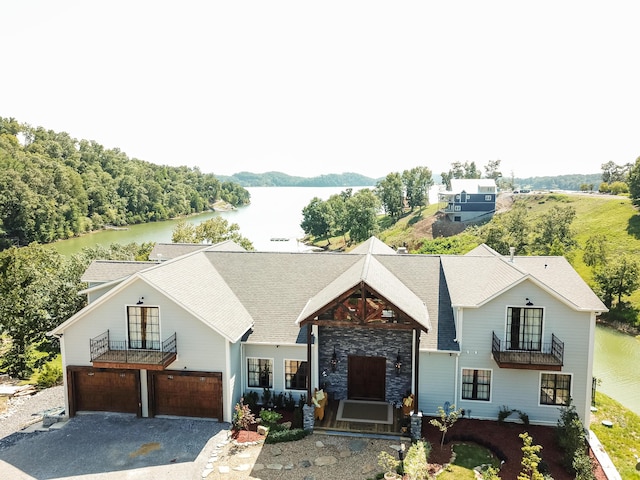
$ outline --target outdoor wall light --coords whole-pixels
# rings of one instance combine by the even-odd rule
[[[526,305],[528,306],[532,306],[533,304],[529,298],[526,298]]]
[[[335,372],[337,367],[338,361],[336,351],[334,346],[334,349],[330,362],[332,372]]]
[[[398,349],[398,353],[395,364],[395,368],[396,374],[399,374],[402,366],[402,363],[399,351]]]
[[[142,305],[143,303],[144,297],[141,296],[136,304],[138,305]]]

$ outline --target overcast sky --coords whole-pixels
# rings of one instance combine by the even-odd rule
[[[0,44],[3,48],[0,81],[0,115],[118,148],[133,157],[159,164],[198,166],[203,172],[227,175],[241,171],[276,171],[305,176],[352,171],[375,177],[417,166],[427,166],[436,174],[449,169],[452,162],[476,162],[479,168],[499,158],[503,175],[520,177],[600,172],[603,162],[630,163],[640,155],[640,39],[638,32],[640,2],[634,1],[379,1],[128,1],[5,0],[0,7]]]

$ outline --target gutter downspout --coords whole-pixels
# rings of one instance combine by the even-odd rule
[[[60,345],[63,379],[63,386],[64,384],[63,392],[64,396],[65,416],[67,419],[70,418],[69,390],[68,385],[69,385],[68,381],[66,355],[66,350],[64,346],[64,334],[52,334],[53,337],[58,338]]]
[[[457,399],[458,401],[458,390],[459,368],[459,364],[460,352],[458,352],[457,354],[456,352],[455,363],[455,370],[454,379],[455,383],[454,388],[454,405],[458,404]]]
[[[455,364],[455,370],[454,379],[455,383],[454,388],[454,403],[456,406],[458,402],[459,376],[459,360],[462,349],[462,335],[464,311],[463,307],[457,307],[457,330],[455,339],[458,345],[458,352],[456,353]]]

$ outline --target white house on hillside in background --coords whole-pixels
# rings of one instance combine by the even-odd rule
[[[451,221],[457,222],[482,221],[489,221],[495,212],[496,206],[497,188],[494,179],[451,179],[451,191],[439,192],[439,201],[447,204],[443,210]]]
[[[503,256],[483,245],[463,256],[399,254],[374,237],[348,253],[281,253],[244,251],[232,242],[203,246],[159,245],[150,258],[163,258],[162,262],[95,261],[84,274],[90,304],[51,332],[60,338],[63,361],[67,412],[72,416],[81,410],[126,412],[142,416],[171,415],[214,418],[231,422],[234,405],[249,391],[310,397],[315,388],[324,388],[329,397],[329,407],[346,398],[398,404],[411,391],[418,409],[430,416],[448,402],[473,413],[473,418],[496,419],[503,404],[526,413],[532,423],[555,425],[560,409],[571,397],[584,424],[589,424],[596,315],[607,309],[563,257]]]

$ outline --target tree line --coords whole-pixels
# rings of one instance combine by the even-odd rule
[[[416,167],[399,173],[393,172],[377,182],[374,189],[365,188],[355,192],[350,188],[331,196],[327,201],[315,196],[303,209],[301,227],[305,234],[318,238],[322,237],[330,241],[330,237],[343,236],[347,244],[347,234],[350,242],[361,242],[378,233],[379,229],[378,217],[381,207],[390,218],[397,220],[407,209],[411,211],[428,205],[428,190],[433,184],[432,171],[426,167]]]
[[[577,213],[572,206],[554,205],[544,214],[536,218],[532,217],[524,200],[516,200],[510,211],[493,216],[491,221],[483,225],[468,227],[463,233],[453,237],[422,240],[422,245],[413,253],[426,254],[463,254],[483,243],[503,255],[510,255],[510,248],[514,248],[518,255],[563,256],[571,262],[580,254],[584,264],[591,268],[592,288],[610,311],[604,316],[610,320],[618,321],[632,325],[636,324],[639,310],[624,299],[640,288],[640,262],[631,254],[614,254],[612,246],[605,235],[595,234],[589,236],[583,246],[579,246],[573,224]]]
[[[364,188],[353,193],[353,189],[347,189],[339,194],[334,194],[326,201],[315,196],[303,209],[301,227],[305,234],[317,238],[325,238],[330,242],[330,237],[343,236],[346,243],[360,242],[379,232],[380,228],[379,216],[381,208],[391,223],[397,222],[402,216],[429,205],[429,188],[434,185],[432,170],[425,166],[419,166],[399,172],[391,172],[377,182],[373,189]],[[482,178],[482,173],[473,162],[454,162],[449,171],[441,173],[443,183],[450,189],[452,179],[473,178]],[[500,160],[489,161],[484,168],[485,178],[490,178],[499,182],[502,177],[500,170]]]
[[[117,148],[108,149],[93,141],[73,139],[67,134],[19,123],[14,119],[0,117],[0,249],[13,245],[25,245],[32,242],[47,243],[112,225],[119,226],[167,219],[208,210],[218,200],[223,200],[235,206],[249,204],[250,196],[246,189],[232,182],[221,182],[212,174],[204,174],[196,168],[162,166],[129,157]]]
[[[84,248],[80,253],[69,256],[64,256],[48,246],[34,243],[24,247],[10,247],[0,252],[0,371],[19,378],[27,378],[60,352],[58,340],[45,334],[66,320],[86,305],[86,297],[77,293],[87,286],[80,279],[91,262],[96,259],[127,260],[147,260],[153,244],[147,243],[141,245],[133,243],[126,245],[113,244],[109,247],[98,246]]]
[[[343,187],[372,186],[376,184],[376,179],[352,172],[347,172],[339,174],[329,174],[306,178],[306,177],[293,176],[280,172],[253,173],[249,172],[240,172],[230,176],[216,176],[221,180],[233,182],[245,187]]]

